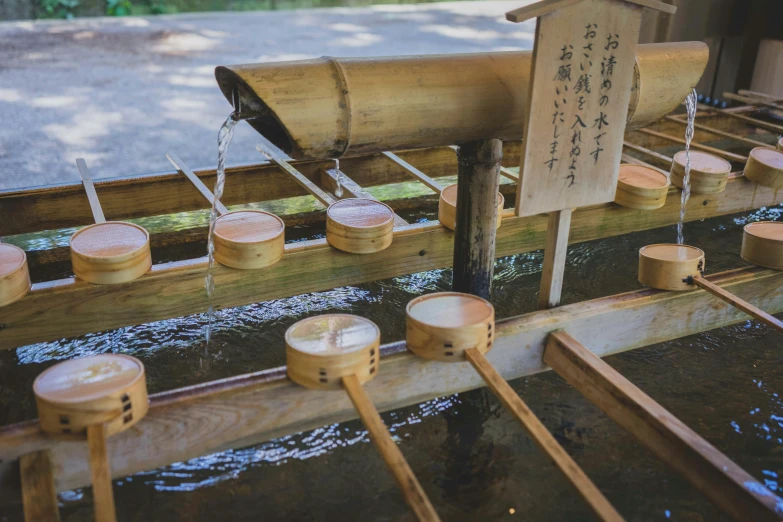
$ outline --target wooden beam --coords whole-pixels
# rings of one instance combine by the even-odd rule
[[[461,144],[458,153],[458,176],[456,213],[453,255],[453,268],[452,289],[457,292],[469,293],[486,299],[490,298],[494,271],[498,210],[498,193],[500,182],[499,170],[502,159],[502,142],[498,139],[488,139]]]
[[[60,522],[57,497],[54,480],[54,474],[50,458],[50,450],[43,449],[22,455],[19,460],[20,464],[21,490],[24,512],[25,522]]]
[[[443,188],[440,184],[428,176],[412,165],[395,154],[389,151],[381,153],[386,157],[394,162],[429,188],[439,194]]]
[[[344,194],[343,197],[360,198],[378,201],[373,195],[364,190],[361,186],[348,176],[341,170],[341,185]],[[337,187],[337,171],[334,169],[325,169],[322,173],[321,180],[321,184],[328,190],[334,194]],[[408,225],[408,222],[395,213],[394,216],[394,227],[403,227]]]
[[[115,478],[232,448],[241,447],[357,417],[348,397],[336,393],[334,398],[324,402],[323,392],[306,389],[286,379],[284,367],[152,395],[149,413],[133,427],[106,440]],[[565,329],[578,339],[590,339],[600,357],[681,337],[747,320],[745,314],[716,300],[704,291],[670,292],[645,289],[498,321],[494,346],[487,358],[507,380],[548,370],[542,358],[547,336],[555,329]],[[467,364],[445,364],[425,360],[407,352],[403,342],[382,347],[382,371],[365,387],[379,411],[385,411],[484,386],[482,378]],[[17,461],[21,455],[48,448],[52,454],[58,492],[88,485],[90,478],[86,442],[60,441],[41,432],[36,421],[0,428],[0,503],[17,502],[20,498]],[[710,276],[710,280],[761,308],[776,313],[783,310],[783,272],[752,267]]]
[[[171,170],[158,174],[98,180],[94,184],[100,195],[102,208],[108,218],[126,220],[209,208],[210,204],[198,193],[190,188],[190,182],[177,171]],[[60,185],[9,190],[0,190],[0,233],[2,237],[25,233],[88,225],[94,223],[82,183],[69,183]],[[293,179],[274,164],[264,162],[227,168],[228,181],[221,201],[228,206],[275,200],[307,194]],[[409,174],[380,154],[341,158],[341,168],[363,187],[368,187],[411,180]],[[457,169],[456,158],[450,147],[397,151],[398,156],[408,162],[414,163],[434,177],[454,176]],[[333,160],[302,160],[289,163],[314,183],[318,181],[324,169],[333,168]],[[504,142],[504,156],[509,162],[518,161],[521,142]],[[215,168],[193,170],[206,186],[214,186],[216,179]]]
[[[572,209],[566,209],[552,212],[548,216],[546,243],[538,301],[538,308],[542,310],[558,306],[560,302],[568,244],[572,213]]]
[[[5,306],[0,314],[0,350],[24,345],[202,312],[208,308],[202,284],[207,259],[201,259],[154,265],[149,273],[136,280],[120,285],[94,285],[70,279],[34,284],[31,292],[15,303]],[[286,254],[280,262],[263,270],[237,270],[219,266],[215,270],[216,291],[213,299],[217,308],[235,306],[377,280],[449,266],[453,260],[453,234],[435,221],[411,226],[395,231],[394,242],[387,250],[368,256],[356,256],[335,250],[322,239],[286,245]],[[612,203],[583,208],[574,212],[569,240],[574,243],[676,224],[680,218],[679,189],[672,187],[665,206],[653,212],[623,208]],[[689,198],[685,220],[692,221],[783,203],[783,192],[759,186],[741,177],[730,178],[723,193]],[[496,257],[504,256],[543,248],[547,223],[546,215],[518,218],[508,209],[496,237]]]
[[[783,514],[777,510],[783,501],[750,475],[611,367],[565,332],[557,332],[550,335],[544,354],[544,361],[585,396],[670,466],[683,475],[714,503],[738,521],[780,521]],[[595,340],[573,334],[578,337],[595,344]]]
[[[691,143],[691,149],[702,151],[731,161],[743,163],[747,162],[747,157],[712,147],[700,144],[693,141]],[[638,129],[636,132],[656,137],[679,144],[685,145],[686,141],[685,139],[677,136],[673,136],[665,133],[654,131],[650,129]]]

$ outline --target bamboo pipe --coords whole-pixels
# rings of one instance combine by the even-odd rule
[[[408,505],[420,521],[436,522],[440,520],[426,494],[404,458],[363,387],[364,383],[377,376],[380,357],[380,331],[376,324],[367,319],[349,314],[326,314],[300,320],[289,328],[285,334],[287,375],[291,380],[304,387],[319,390],[345,390],[370,434],[373,442],[395,479]]]
[[[449,362],[468,360],[504,405],[519,421],[533,440],[563,473],[600,518],[607,521],[624,521],[621,516],[523,401],[484,356],[492,347],[495,334],[495,318],[493,306],[487,301],[475,295],[455,292],[443,292],[421,296],[410,301],[407,306],[406,344],[413,353],[425,359]]]
[[[522,138],[531,69],[532,51],[372,58],[325,58],[293,62],[220,66],[215,73],[219,87],[230,102],[238,91],[243,115],[254,128],[278,147],[295,158],[340,157],[348,153],[359,154],[413,148],[444,146],[491,138],[513,140]],[[700,78],[708,59],[708,47],[702,42],[639,45],[637,53],[634,81],[628,113],[628,130],[639,128],[659,119],[678,107]]]

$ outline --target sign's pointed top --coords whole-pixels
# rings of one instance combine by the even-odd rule
[[[519,23],[529,19],[539,17],[564,8],[580,3],[585,0],[541,0],[534,3],[506,13],[506,19],[515,23]],[[657,10],[669,14],[674,14],[676,11],[676,6],[657,0],[605,0],[610,1],[626,2]]]

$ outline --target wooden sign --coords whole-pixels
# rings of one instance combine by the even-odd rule
[[[613,201],[617,183],[628,107],[633,79],[635,57],[643,7],[634,3],[614,0],[583,0],[539,15],[535,41],[528,116],[524,136],[525,146],[522,158],[516,208],[517,216],[527,216]],[[548,2],[527,6],[532,8]]]

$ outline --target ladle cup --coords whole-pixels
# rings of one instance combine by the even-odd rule
[[[704,278],[705,262],[704,252],[698,248],[686,245],[668,244],[655,244],[643,247],[639,252],[639,281],[646,286],[662,290],[681,291],[693,289],[693,285],[698,286],[715,296],[779,331],[783,331],[783,322],[769,314],[725,290]],[[750,255],[757,250],[749,248]],[[744,246],[743,257],[747,259]]]
[[[25,250],[15,246],[0,242],[0,307],[16,302],[27,294],[31,287],[31,283]]]
[[[478,296],[454,292],[444,292],[421,296],[410,301],[406,308],[407,317],[406,340],[408,348],[414,353],[426,359],[449,362],[469,362],[506,407],[517,419],[536,443],[567,477],[598,516],[604,520],[623,521],[622,517],[578,466],[524,402],[484,356],[493,346],[495,331],[495,313],[492,304]]]
[[[220,216],[214,225],[214,259],[227,267],[242,269],[260,269],[277,263],[284,255],[285,247],[284,222],[277,215],[257,210],[241,210],[230,212],[220,201],[216,201],[215,205]],[[175,153],[168,153],[166,156],[175,168],[183,173],[210,204],[215,200],[214,195],[185,163]]]
[[[372,321],[350,314],[327,314],[304,319],[291,326],[285,333],[287,371],[290,379],[305,387],[318,390],[345,390],[370,434],[371,438],[396,480],[408,504],[420,521],[439,521],[438,516],[425,493],[387,429],[362,385],[376,376],[380,358],[380,330]]]
[[[150,270],[152,264],[149,235],[145,229],[135,224],[119,221],[106,221],[85,161],[81,158],[76,161],[94,218],[95,224],[83,228],[74,233],[70,241],[70,248],[73,271],[78,278],[94,284],[117,284],[137,279]]]
[[[36,379],[33,386],[39,417],[39,423],[42,430],[59,438],[70,440],[87,440],[93,488],[95,518],[97,522],[115,522],[116,516],[111,480],[111,470],[106,448],[106,438],[129,428],[141,420],[148,413],[149,406],[144,366],[138,359],[126,355],[102,354],[64,361],[42,372]]]

